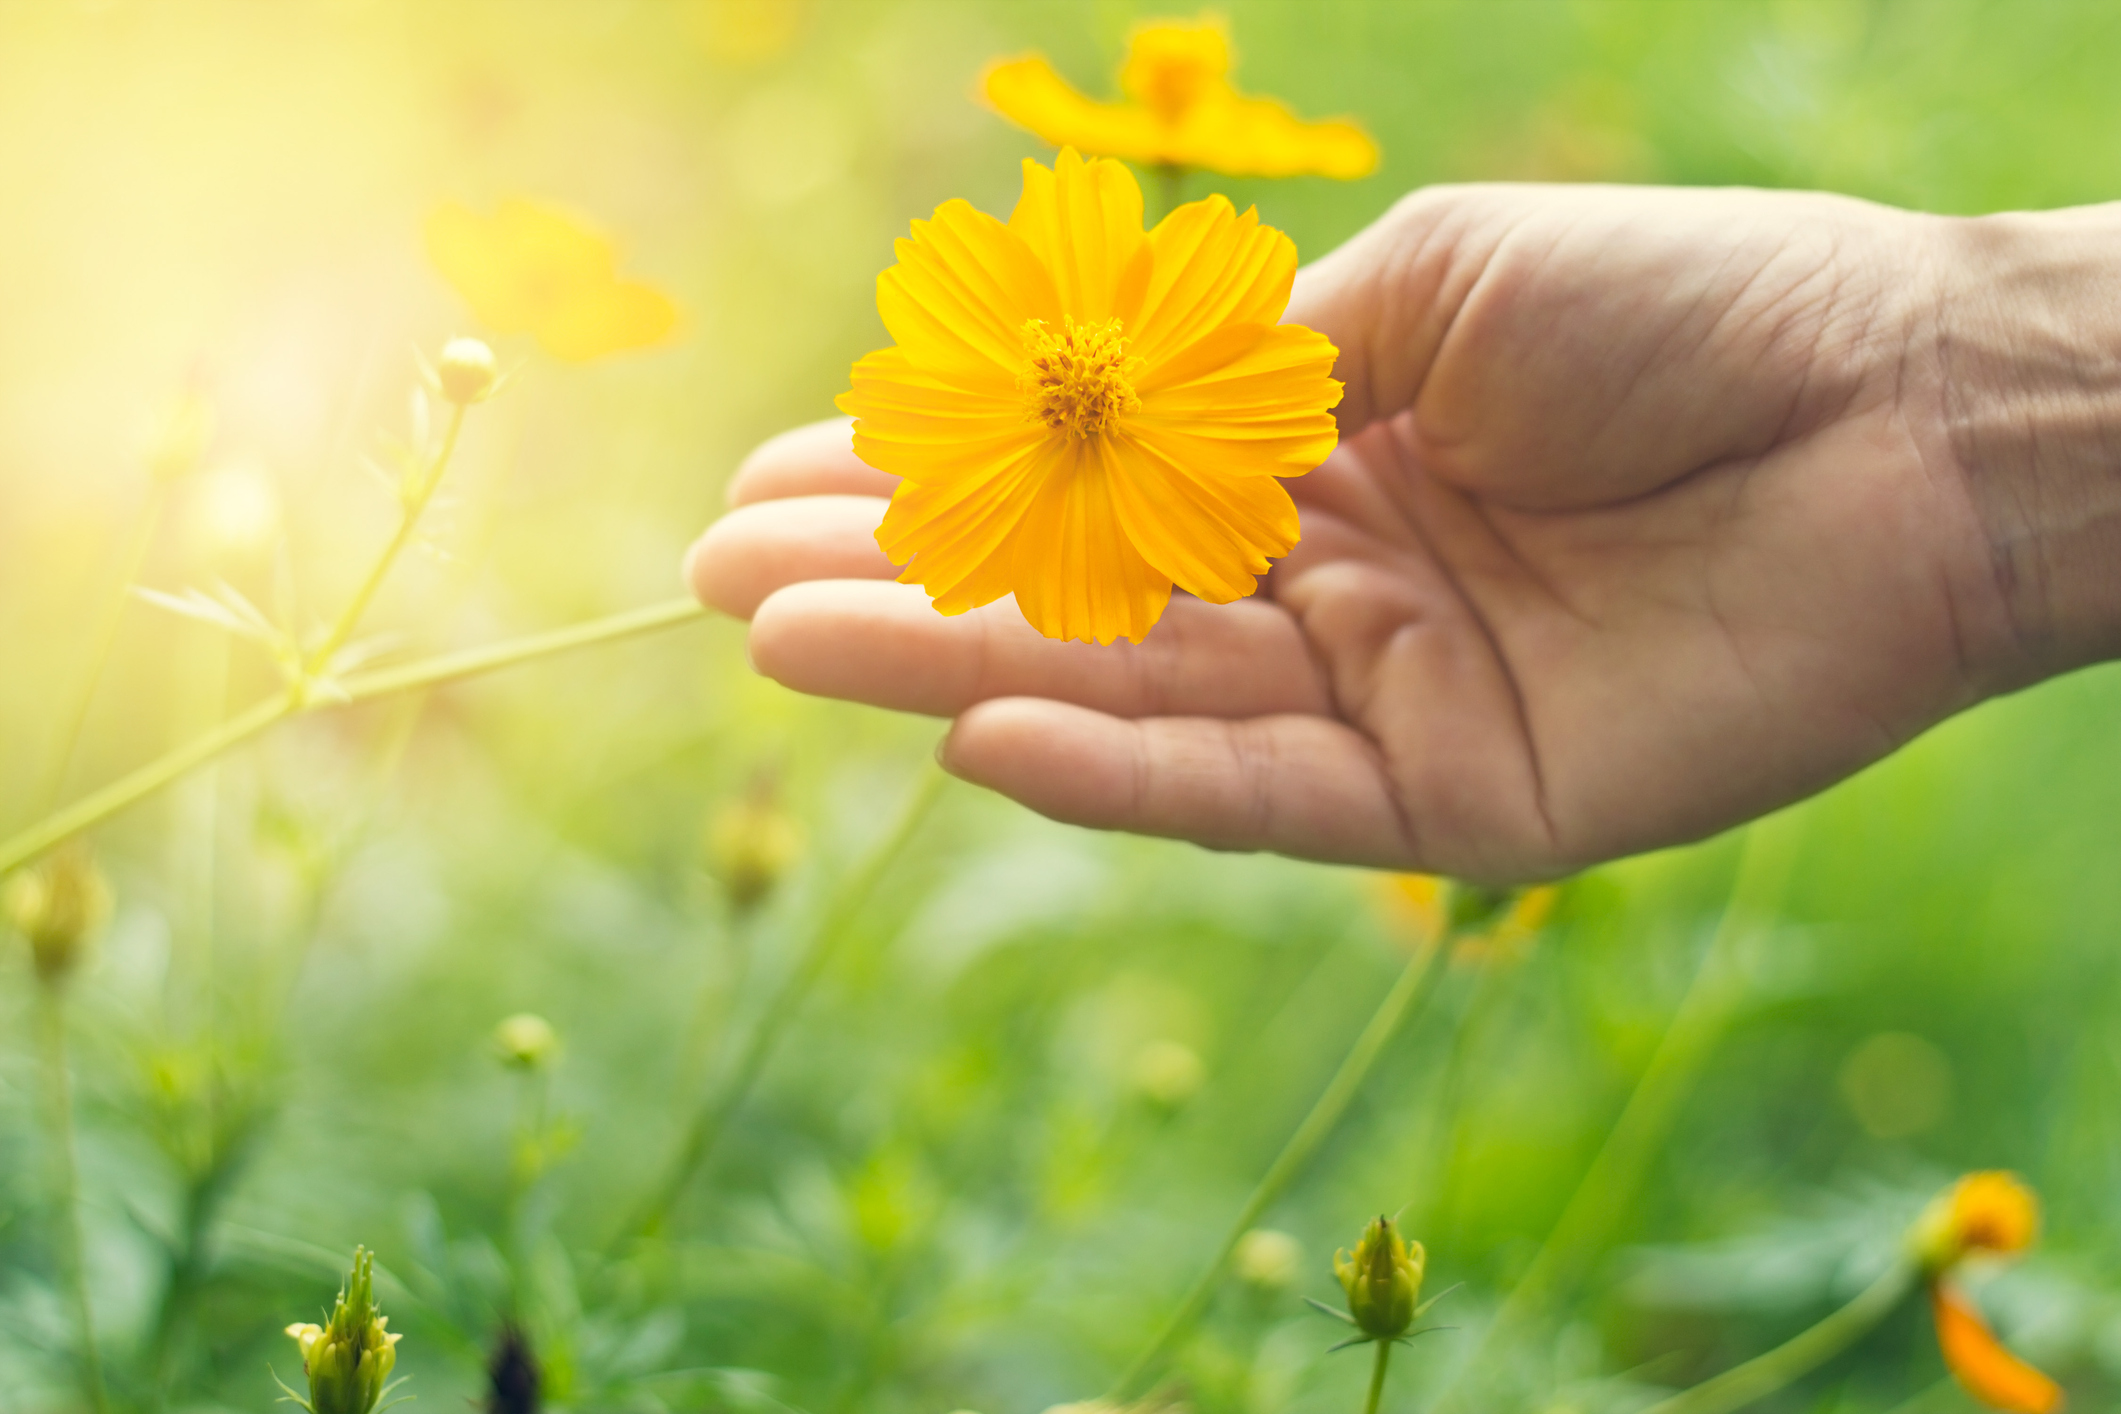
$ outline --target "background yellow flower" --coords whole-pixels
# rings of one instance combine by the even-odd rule
[[[1379,150],[1370,136],[1350,119],[1305,121],[1277,99],[1240,94],[1228,79],[1234,56],[1222,25],[1205,19],[1191,23],[1158,20],[1135,27],[1119,75],[1125,102],[1100,102],[1073,88],[1042,55],[1032,54],[992,63],[982,78],[982,92],[998,112],[1054,145],[1159,166],[1205,169],[1230,175],[1276,177],[1312,174],[1352,180],[1376,169]]]
[[[898,264],[878,278],[878,309],[898,344],[860,360],[840,407],[855,416],[854,450],[871,465],[904,478],[876,535],[881,548],[950,615],[1014,594],[1027,620],[1047,637],[1139,641],[1160,615],[1175,585],[1217,604],[1252,594],[1270,559],[1287,553],[1300,533],[1295,506],[1277,479],[1313,469],[1336,445],[1334,347],[1314,331],[1279,323],[1297,264],[1292,242],[1219,196],[1184,206],[1145,235],[1140,188],[1124,165],[1063,150],[1053,170],[1026,160],[1023,198],[1006,224],[957,200],[897,243]]]
[[[676,325],[676,308],[667,296],[648,284],[618,279],[616,243],[590,225],[562,211],[520,199],[508,199],[486,218],[455,202],[434,210],[426,224],[427,251],[436,267],[470,305],[477,318],[496,334],[531,333],[546,352],[568,362],[585,362],[607,354],[660,342]]]

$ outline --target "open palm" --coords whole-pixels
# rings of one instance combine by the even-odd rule
[[[731,488],[736,508],[695,546],[688,572],[707,602],[750,619],[758,669],[797,689],[957,719],[943,756],[950,769],[1062,820],[1327,860],[1439,871],[1497,882],[1559,874],[1608,857],[1709,834],[1835,781],[2014,678],[2011,623],[1965,476],[1947,443],[1927,218],[1811,194],[1485,186],[1423,192],[1300,278],[1288,315],[1338,344],[1343,444],[1325,465],[1289,485],[1302,512],[1303,540],[1252,599],[1216,607],[1179,595],[1142,645],[1046,641],[1005,601],[954,619],[935,614],[919,587],[898,585],[872,537],[895,481],[854,459],[843,421],[790,432],[754,453]]]

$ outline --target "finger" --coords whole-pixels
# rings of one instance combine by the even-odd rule
[[[775,436],[749,454],[729,483],[727,494],[729,505],[740,506],[773,499],[824,494],[846,494],[890,497],[900,480],[869,466],[854,455],[851,444],[851,419],[843,417],[803,426]]]
[[[695,594],[707,605],[740,618],[750,618],[764,599],[786,585],[809,579],[891,579],[898,573],[873,538],[888,503],[878,497],[846,495],[808,495],[741,506],[710,526],[689,551],[684,572]]]
[[[943,745],[942,762],[954,774],[1012,797],[1034,810],[1065,823],[1191,840],[1218,849],[1268,850],[1299,857],[1402,868],[1419,865],[1372,745],[1349,727],[1318,716],[1275,715],[1235,721],[1175,716],[1129,721],[1071,704],[1010,697],[977,706],[960,717]]]
[[[1180,714],[1223,717],[1327,712],[1331,702],[1291,616],[1268,604],[1247,601],[1221,606],[1176,597],[1144,643],[1103,646],[1047,639],[1032,629],[1009,599],[950,618],[937,613],[919,586],[845,580],[792,583],[758,606],[749,642],[755,668],[795,690],[929,715],[954,716],[990,698],[1023,695],[1055,698],[1123,716]]]

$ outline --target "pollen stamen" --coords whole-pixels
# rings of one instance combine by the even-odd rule
[[[1022,330],[1028,365],[1017,379],[1027,403],[1027,419],[1042,422],[1054,431],[1081,439],[1108,432],[1119,417],[1142,406],[1133,386],[1143,360],[1129,357],[1120,319],[1114,318],[1090,324],[1067,320],[1058,332],[1041,319],[1028,320]]]

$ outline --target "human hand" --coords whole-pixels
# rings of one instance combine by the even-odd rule
[[[2020,227],[1927,217],[1819,194],[1479,185],[1423,191],[1300,277],[1286,318],[1324,332],[1339,348],[1341,447],[1291,488],[1304,536],[1253,598],[1217,607],[1178,594],[1146,642],[1103,647],[1042,639],[1007,601],[947,619],[883,557],[872,538],[896,481],[855,459],[844,420],[789,432],[754,452],[730,487],[734,509],[693,547],[687,574],[707,603],[750,619],[757,668],[796,689],[956,719],[941,754],[948,769],[1064,821],[1327,860],[1517,882],[1716,832],[1831,784],[1979,699],[2112,650],[2090,627],[2081,575],[2054,560],[2058,543],[2085,559],[2084,468],[2110,426],[2062,396],[2074,364],[2054,259],[2030,255]],[[2019,358],[2030,325],[2042,358]]]

